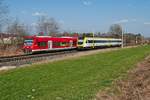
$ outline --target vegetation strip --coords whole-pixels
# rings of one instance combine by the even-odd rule
[[[99,53],[92,55],[84,56],[79,58],[75,58],[68,60],[58,61],[51,63],[35,65],[31,66],[33,67],[19,68],[5,72],[1,72],[0,75],[0,100],[26,100],[30,99],[41,100],[89,100],[95,98],[96,93],[101,89],[105,88],[110,86],[112,82],[122,75],[126,74],[127,70],[132,69],[135,64],[143,59],[146,55],[150,54],[150,47],[148,46],[141,46],[141,47],[125,49],[101,53]]]
[[[128,72],[127,76],[119,79],[113,82],[113,83],[112,87],[108,88],[104,89],[106,90],[101,90],[96,96],[96,100],[150,100],[150,56],[149,56],[147,57],[146,57],[144,61],[141,62],[136,65],[136,68],[133,69]]]

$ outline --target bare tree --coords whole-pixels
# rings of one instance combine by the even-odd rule
[[[0,0],[0,32],[1,32],[4,25],[5,24],[6,24],[8,17],[8,11],[9,13],[8,8],[9,7],[4,4],[4,0]]]
[[[4,0],[0,0],[0,47],[3,48],[4,46],[4,39],[3,35],[2,30],[5,25],[7,21],[8,15],[8,7],[5,5]]]
[[[19,22],[20,21],[16,19],[15,21],[14,21],[8,26],[7,31],[9,33],[15,34],[19,36],[25,36],[29,34],[27,34],[28,32],[27,27],[23,24]]]
[[[112,34],[113,37],[120,37],[122,33],[123,30],[122,29],[121,25],[117,24],[114,24],[110,26],[109,33]]]
[[[15,21],[14,21],[8,26],[7,31],[9,33],[17,35],[16,36],[15,40],[12,36],[11,42],[12,40],[12,45],[15,45],[13,44],[17,45],[23,43],[23,37],[27,35],[28,35],[28,30],[25,25],[19,22],[20,21],[16,19]]]
[[[38,19],[37,25],[36,30],[37,28],[37,32],[42,32],[47,34],[45,35],[49,35],[56,34],[59,30],[59,25],[57,21],[53,18],[50,18],[46,16],[40,16]]]

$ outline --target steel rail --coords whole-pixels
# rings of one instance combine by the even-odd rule
[[[60,56],[61,57],[66,55],[67,54],[74,53],[78,51],[76,50],[72,50],[70,51],[64,51],[52,53],[37,54],[35,55],[27,55],[13,56],[0,58],[0,67],[5,66],[16,66],[17,64],[17,66],[25,64],[27,64],[40,61],[49,59],[53,59]]]

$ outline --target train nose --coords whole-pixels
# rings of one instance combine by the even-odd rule
[[[25,54],[32,54],[32,51],[31,46],[26,46],[26,48],[25,46],[23,50]]]

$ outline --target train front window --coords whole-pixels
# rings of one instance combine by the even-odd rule
[[[78,45],[82,45],[83,44],[83,40],[78,40]]]
[[[32,46],[33,42],[33,40],[25,40],[24,43],[25,46]]]

